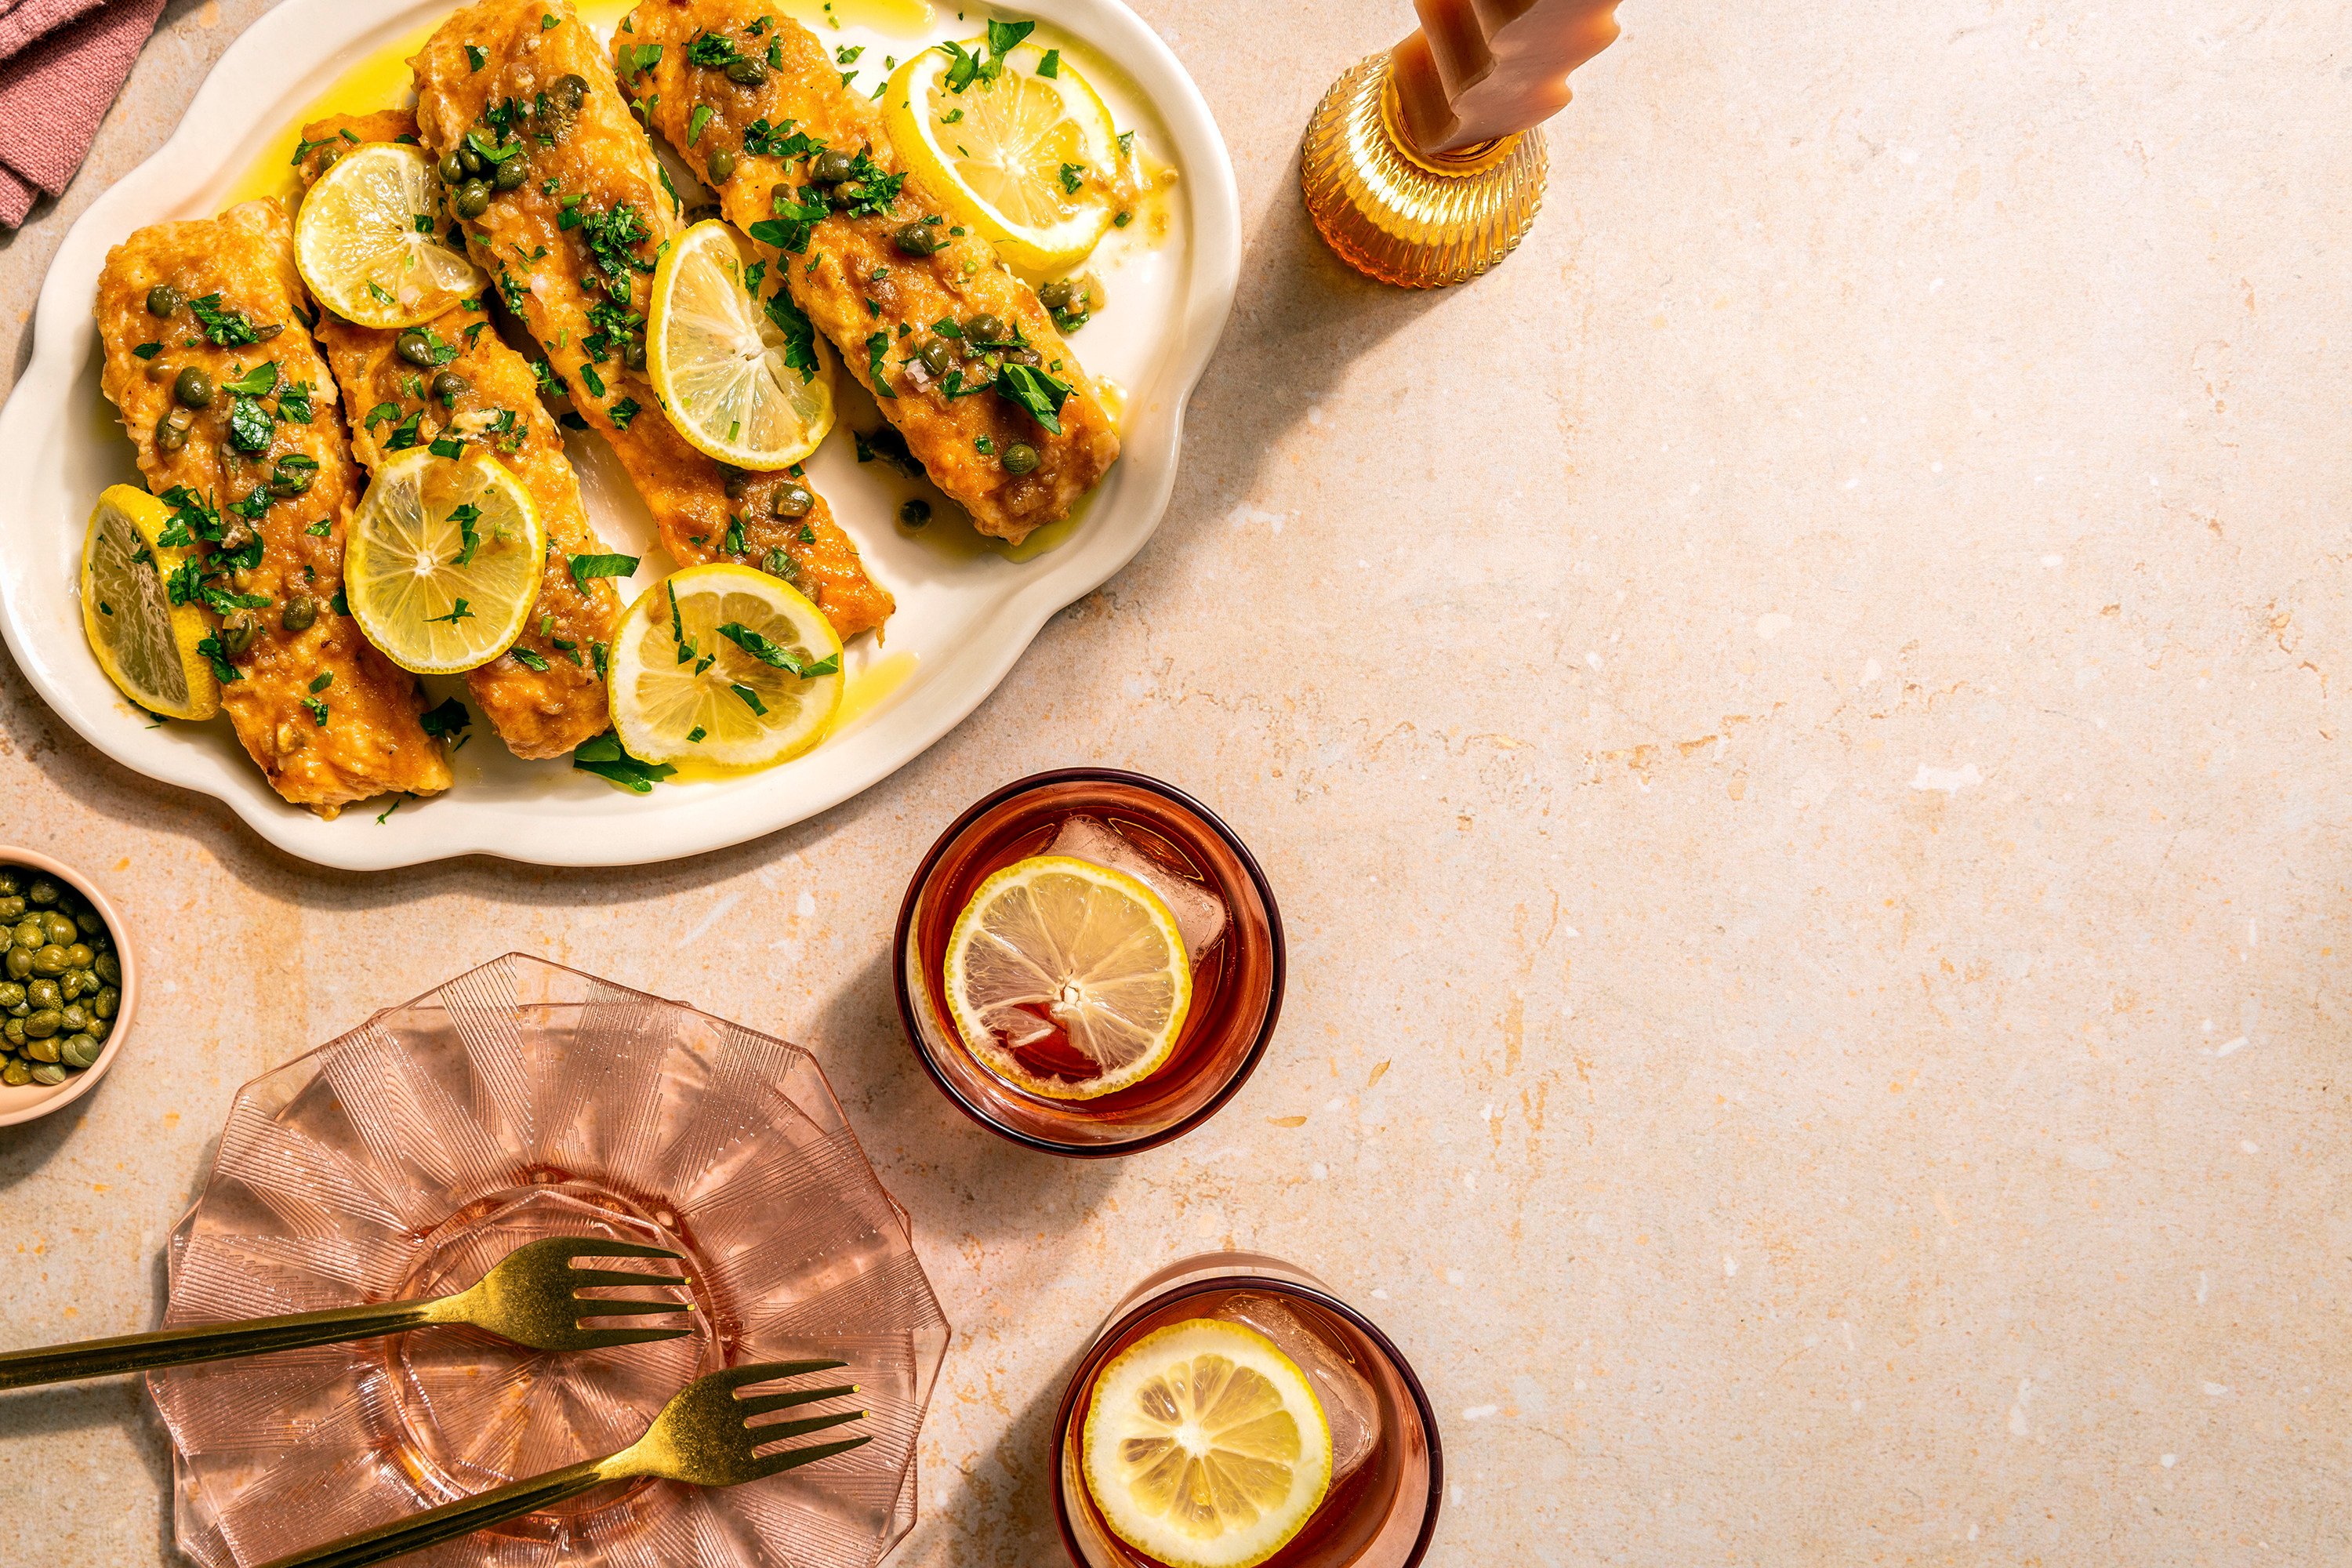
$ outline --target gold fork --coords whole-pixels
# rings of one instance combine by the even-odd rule
[[[866,1412],[853,1410],[752,1426],[751,1417],[857,1392],[856,1384],[747,1396],[740,1394],[746,1386],[837,1368],[845,1363],[821,1360],[748,1364],[702,1376],[673,1396],[636,1443],[613,1456],[581,1462],[464,1499],[394,1522],[274,1560],[263,1568],[361,1568],[445,1542],[511,1518],[541,1510],[610,1481],[652,1476],[697,1486],[727,1487],[756,1480],[859,1447],[871,1439],[866,1436],[762,1454],[756,1451],[766,1445],[859,1420]]]
[[[0,1354],[0,1389],[258,1354],[281,1350],[369,1338],[430,1325],[470,1325],[529,1348],[562,1352],[584,1351],[676,1338],[691,1331],[681,1327],[588,1328],[583,1320],[692,1311],[691,1302],[582,1297],[577,1291],[592,1287],[683,1286],[686,1278],[573,1267],[575,1259],[608,1257],[677,1259],[677,1253],[647,1246],[593,1237],[551,1237],[518,1247],[467,1290],[432,1300],[384,1302],[227,1323],[200,1325]]]

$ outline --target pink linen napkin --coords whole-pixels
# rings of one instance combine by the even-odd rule
[[[0,226],[17,227],[41,193],[58,195],[86,157],[96,132],[160,16],[165,0],[12,0],[0,14],[0,53],[14,45],[16,52],[0,60]]]

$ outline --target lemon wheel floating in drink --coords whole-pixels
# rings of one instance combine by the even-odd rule
[[[167,588],[169,578],[186,560],[190,551],[161,542],[173,509],[135,485],[116,485],[102,492],[86,531],[80,584],[85,634],[103,670],[126,698],[149,711],[168,718],[203,721],[220,709],[219,685],[208,658],[198,647],[210,632],[202,608],[193,601],[173,605]]]
[[[1040,275],[1076,265],[1091,252],[1113,222],[1120,154],[1116,126],[1106,105],[1076,68],[1055,54],[1052,76],[1039,74],[1049,51],[1025,42],[1004,55],[1002,73],[974,76],[959,90],[950,84],[959,62],[941,49],[926,50],[898,68],[885,93],[887,121],[893,145],[929,186],[942,194],[1016,268]],[[985,53],[984,42],[965,46],[969,56]]]
[[[1095,1381],[1082,1441],[1086,1488],[1108,1525],[1126,1542],[1174,1568],[1255,1568],[1289,1542],[1314,1515],[1328,1490],[1333,1464],[1329,1421],[1302,1370],[1265,1335],[1237,1323],[1205,1318],[1169,1325],[1139,1340],[1105,1366]]]
[[[479,268],[439,238],[440,189],[431,164],[418,147],[382,142],[353,147],[333,163],[303,197],[294,236],[298,268],[315,298],[334,313],[362,326],[394,330],[429,321],[463,299],[478,296],[487,280]]]
[[[844,685],[840,640],[814,604],[786,583],[747,566],[715,563],[681,570],[639,596],[615,632],[607,678],[616,735],[627,752],[643,763],[746,771],[782,763],[818,743],[838,710]]]
[[[943,981],[950,1015],[968,1048],[993,1073],[1027,1092],[1055,1100],[1094,1100],[1138,1083],[1166,1064],[1176,1046],[1192,1001],[1192,966],[1174,915],[1150,886],[1130,874],[1072,857],[1045,855],[1017,861],[981,882],[948,940]],[[1091,1069],[1073,1075],[1042,1070],[1023,1058],[1023,1047],[1059,1032]]]
[[[669,246],[656,268],[646,331],[647,371],[672,424],[688,442],[709,456],[739,468],[769,472],[788,468],[813,453],[835,423],[834,356],[788,296],[782,276],[767,272],[731,227],[715,219],[695,224]]]
[[[349,610],[368,639],[401,668],[421,674],[448,674],[477,668],[505,651],[522,631],[537,601],[547,546],[543,528],[530,493],[504,465],[477,447],[453,459],[416,447],[384,464],[352,516],[345,537],[344,585]]]

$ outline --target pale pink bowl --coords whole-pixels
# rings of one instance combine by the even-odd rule
[[[129,1033],[138,996],[138,967],[126,923],[114,905],[88,876],[43,853],[19,846],[0,844],[0,865],[20,865],[48,875],[70,886],[88,901],[108,925],[121,967],[120,1000],[113,1026],[97,1059],[89,1068],[54,1086],[0,1087],[0,1128],[30,1121],[61,1109],[87,1094],[111,1068]]]

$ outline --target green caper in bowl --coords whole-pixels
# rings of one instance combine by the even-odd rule
[[[110,1046],[126,1026],[133,988],[131,961],[121,943],[119,921],[100,894],[66,868],[32,850],[0,846],[0,909],[14,918],[0,921],[0,1126],[31,1119],[79,1096],[111,1060]]]

